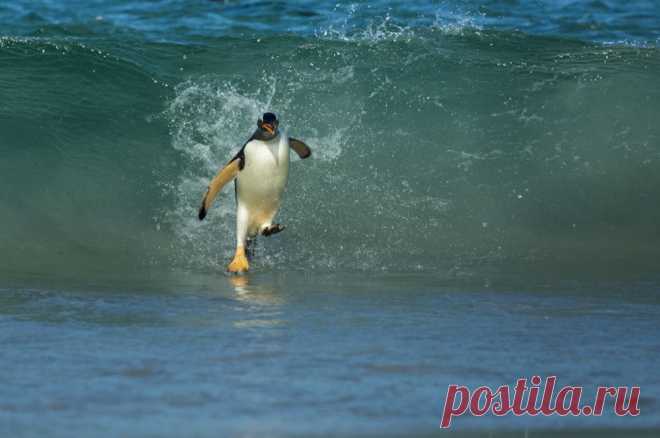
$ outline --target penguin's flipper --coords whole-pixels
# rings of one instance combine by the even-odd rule
[[[203,220],[206,216],[208,211],[210,208],[212,203],[218,194],[225,185],[236,177],[241,169],[242,159],[241,157],[237,157],[231,161],[222,169],[218,173],[212,180],[202,201],[202,203],[199,209],[198,216],[199,220]]]
[[[296,152],[301,159],[307,159],[311,154],[311,149],[303,142],[297,139],[290,137],[289,142],[290,147]]]

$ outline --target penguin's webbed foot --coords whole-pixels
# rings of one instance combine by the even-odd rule
[[[234,258],[227,268],[227,272],[236,273],[247,272],[249,268],[249,263],[245,251],[243,247],[239,247],[236,251]]]
[[[273,234],[276,234],[284,230],[286,227],[282,225],[278,224],[274,224],[264,228],[260,233],[264,236],[269,236]]]

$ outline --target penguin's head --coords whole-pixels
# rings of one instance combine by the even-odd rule
[[[279,121],[274,113],[267,112],[263,114],[262,119],[259,119],[257,124],[259,129],[263,133],[264,137],[269,139],[277,136],[278,132]]]

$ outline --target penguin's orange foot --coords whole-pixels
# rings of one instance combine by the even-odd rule
[[[247,272],[249,268],[249,264],[247,259],[245,255],[241,256],[236,256],[228,266],[227,268],[228,272],[235,273]]]
[[[234,258],[227,268],[228,272],[235,273],[247,272],[249,268],[249,264],[243,247],[238,247],[235,254]]]

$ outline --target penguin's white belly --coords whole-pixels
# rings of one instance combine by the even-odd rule
[[[244,147],[245,165],[237,177],[237,200],[239,209],[245,209],[247,216],[247,232],[249,236],[253,236],[260,232],[263,227],[270,225],[279,208],[288,177],[289,163],[289,148],[287,136],[281,136],[268,142],[257,140],[251,141]]]

